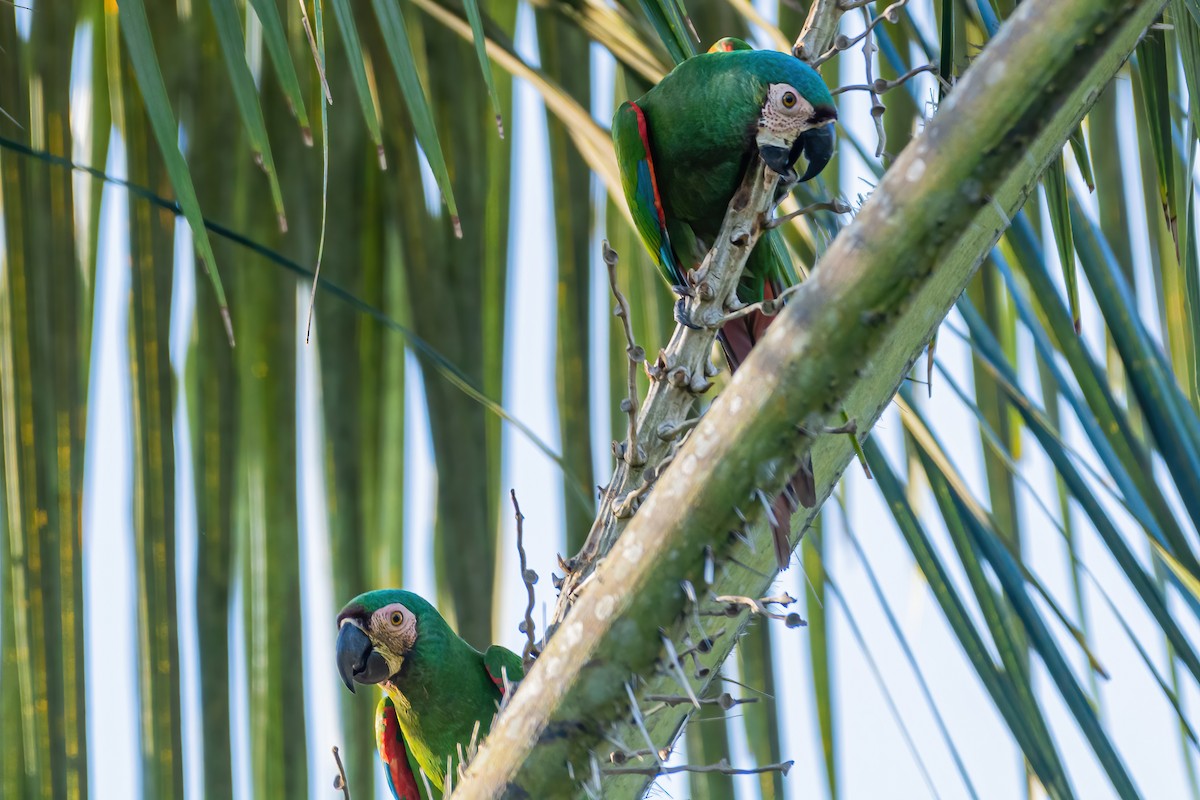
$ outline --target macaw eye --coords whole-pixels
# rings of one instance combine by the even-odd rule
[[[393,626],[399,626],[402,621],[402,617],[401,613],[397,611],[393,611],[390,617],[390,621]]]
[[[796,106],[797,102],[797,96],[792,92],[789,91],[784,93],[781,99],[782,104],[785,108],[790,109]]]

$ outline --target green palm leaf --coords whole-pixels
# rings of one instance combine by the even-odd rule
[[[142,0],[128,0],[120,4],[120,29],[149,119],[178,199],[192,232],[198,253],[209,277],[225,326],[230,345],[234,344],[233,326],[222,284],[188,167],[177,145],[178,129],[167,94]]]

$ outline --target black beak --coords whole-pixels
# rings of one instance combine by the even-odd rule
[[[799,178],[801,182],[810,180],[820,174],[831,159],[835,149],[834,123],[830,123],[807,131],[800,136],[793,150],[804,154],[808,163],[805,173]]]
[[[765,145],[760,147],[760,156],[770,169],[783,176],[791,167],[795,160],[788,148],[770,145]]]
[[[382,655],[376,651],[366,633],[355,622],[345,621],[341,624],[336,644],[336,658],[338,671],[347,688],[354,694],[354,683],[377,684],[387,679],[389,670],[386,661]]]

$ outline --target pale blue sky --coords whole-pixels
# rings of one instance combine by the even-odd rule
[[[128,272],[125,192],[109,185],[104,190],[88,431],[84,526],[90,781],[94,798],[132,797],[138,790],[135,591],[131,526],[129,389],[126,383]],[[1023,778],[1017,751],[924,585],[873,486],[853,466],[846,472],[849,522],[896,614],[981,797],[1020,797]],[[558,440],[554,390],[554,256],[544,118],[538,94],[517,80],[512,119],[506,121],[520,163],[514,173],[513,260],[509,281],[508,340],[522,345],[509,348],[504,406],[552,445]],[[311,797],[332,798],[329,747],[340,740],[336,704],[343,690],[333,669],[330,610],[334,603],[328,580],[315,353],[298,330],[301,518],[302,566],[308,587],[303,600]],[[831,599],[840,776],[845,797],[856,798],[931,796],[848,624],[846,607]],[[1184,785],[1179,743],[1169,707],[1093,587],[1088,590],[1095,649],[1113,677],[1102,692],[1110,733],[1147,798],[1181,797]],[[965,791],[909,668],[872,591],[865,569],[840,529],[842,514],[830,513],[829,567],[943,798],[965,797]],[[553,603],[549,575],[563,546],[561,485],[556,467],[518,433],[505,425],[503,492],[514,487],[525,511],[531,566],[540,574],[539,603]],[[177,417],[179,565],[178,578],[186,742],[185,775],[190,796],[200,796],[197,668],[194,611],[194,515],[185,406]],[[406,587],[432,597],[433,466],[419,372],[410,357],[406,407]],[[784,755],[797,761],[787,783],[790,798],[822,797],[820,752],[809,693],[806,631],[781,628],[776,661],[787,724]],[[944,442],[971,441],[953,454],[975,492],[985,497],[981,455],[971,416],[940,377],[932,401],[923,404]],[[1048,716],[1081,798],[1107,797],[1104,776],[1035,658]],[[1070,591],[1061,537],[1023,488],[1021,504],[1029,561],[1051,592],[1070,609]],[[1076,520],[1086,563],[1139,633],[1155,629],[1083,518]],[[178,371],[186,358],[195,284],[189,235],[179,227],[171,357]],[[504,514],[500,642],[519,649],[518,621],[526,602],[515,561],[513,521]],[[240,797],[249,798],[245,688],[240,635],[235,635],[230,662],[236,669],[234,750]],[[599,348],[593,356],[598,482],[608,473],[607,356]],[[1058,507],[1049,464],[1031,440],[1023,451],[1022,471],[1047,506]],[[950,329],[943,329],[937,357],[959,384],[970,390],[969,351]],[[839,97],[840,118],[866,141],[874,141],[865,95],[851,93]],[[598,263],[593,278],[592,331],[596,342],[606,342],[610,300]],[[611,59],[596,48],[596,117],[607,125],[611,86]],[[869,192],[862,165],[847,146],[833,163],[850,191]],[[1084,339],[1102,353],[1103,329],[1098,310],[1084,286]],[[893,405],[873,433],[897,459],[901,422]],[[529,8],[522,6],[517,39],[521,52],[536,61]],[[1109,510],[1145,560],[1144,538],[1114,502]],[[106,172],[125,176],[124,149],[115,134]],[[844,60],[843,82],[860,82],[863,61],[856,51]],[[801,572],[794,567],[782,576],[778,586],[802,597]],[[1068,440],[1090,460],[1095,458],[1079,431],[1068,425]],[[686,781],[663,781],[661,792],[687,798]],[[927,520],[940,551],[952,552],[933,515]],[[752,764],[736,725],[735,762]],[[1137,266],[1142,289],[1149,289],[1149,267],[1143,250]],[[1023,334],[1018,341],[1025,370],[1032,364],[1030,342]],[[1160,641],[1146,641],[1158,667],[1166,666]],[[1119,94],[1128,120],[1133,112],[1127,81]],[[299,286],[296,298],[302,321],[308,292]],[[1185,678],[1189,708],[1198,700],[1194,685]],[[1129,153],[1136,146],[1130,126],[1121,145]],[[1189,633],[1200,640],[1193,618],[1180,615]],[[1064,646],[1078,671],[1082,663],[1077,648]],[[241,625],[240,594],[231,619]],[[1020,376],[1032,391],[1037,376]],[[948,328],[964,328],[953,314]]]

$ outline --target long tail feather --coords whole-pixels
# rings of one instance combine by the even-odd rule
[[[772,528],[777,563],[781,571],[789,566],[791,553],[790,528],[792,514],[802,505],[809,508],[816,505],[815,482],[811,456],[806,454],[802,464],[772,506],[773,517]],[[735,372],[774,319],[757,311],[727,323],[717,335],[731,371]],[[764,290],[769,300],[774,294],[769,282]]]

